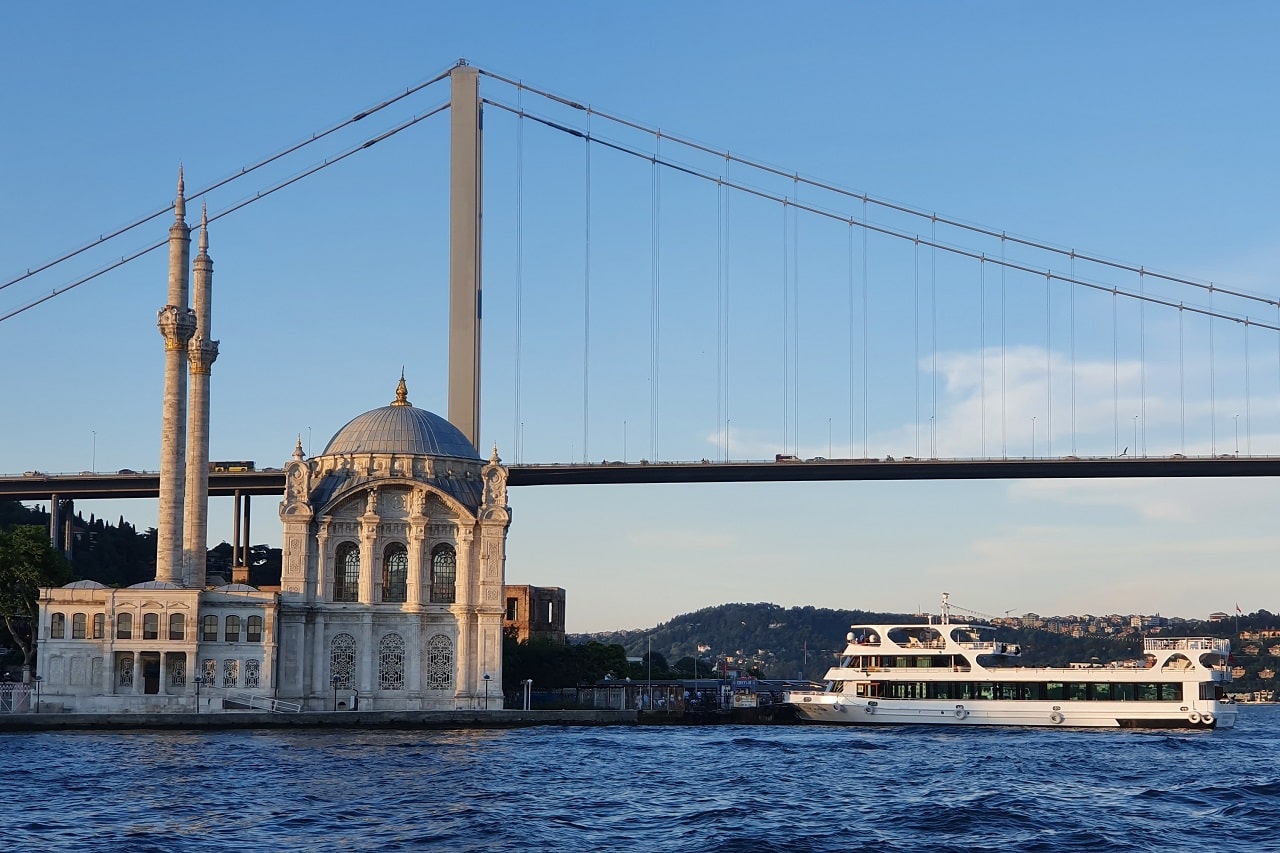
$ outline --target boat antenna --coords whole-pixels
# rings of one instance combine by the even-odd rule
[[[947,592],[942,593],[941,614],[941,624],[946,625],[950,625],[950,616],[949,593]]]

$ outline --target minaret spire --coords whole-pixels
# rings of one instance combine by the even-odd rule
[[[190,402],[187,428],[188,452],[186,462],[183,544],[183,564],[184,586],[204,587],[207,552],[210,397],[211,368],[218,355],[218,342],[211,339],[211,299],[213,263],[208,253],[208,226],[207,207],[202,205],[201,225],[197,255],[193,264],[193,299],[196,328],[187,348],[190,371]]]
[[[189,276],[190,230],[185,221],[184,175],[180,164],[175,205],[175,221],[169,231],[168,303],[158,312],[157,326],[165,341],[165,355],[158,518],[156,580],[176,584],[183,583],[183,517],[186,473],[187,347],[196,329],[196,318],[189,306]]]

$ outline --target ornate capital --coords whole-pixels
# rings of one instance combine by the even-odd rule
[[[194,334],[197,326],[195,312],[188,308],[182,308],[172,305],[167,305],[158,312],[157,325],[160,332],[165,341],[165,351],[180,350],[186,350],[189,342]]]
[[[208,341],[196,333],[190,339],[188,345],[188,352],[191,374],[202,374],[207,375],[211,373],[211,367],[218,355],[219,341]]]

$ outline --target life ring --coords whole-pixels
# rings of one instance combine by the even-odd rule
[[[866,714],[874,714],[875,710],[874,706],[867,705],[863,707]]]
[[[954,713],[955,717],[962,720],[968,716],[968,711],[962,707],[957,707]]]
[[[1201,722],[1206,725],[1212,725],[1214,722],[1214,716],[1211,712],[1207,712],[1201,715]]]
[[[1199,713],[1192,711],[1188,716],[1188,721],[1193,724],[1198,724],[1201,720],[1201,716]]]
[[[1064,720],[1063,714],[1057,711],[1053,711],[1049,716],[1050,721],[1055,724],[1061,724]]]

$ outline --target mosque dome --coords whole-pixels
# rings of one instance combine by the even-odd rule
[[[414,407],[407,399],[407,388],[402,374],[396,393],[396,399],[389,405],[366,412],[353,419],[336,432],[323,451],[324,455],[355,453],[392,453],[451,457],[478,460],[479,455],[469,440],[450,421],[431,412]]]

